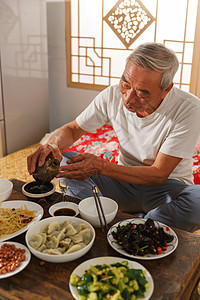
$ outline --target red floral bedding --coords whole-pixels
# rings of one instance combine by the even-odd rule
[[[105,125],[100,128],[92,132],[89,132],[84,135],[69,148],[65,149],[63,152],[68,150],[72,150],[81,153],[85,152],[94,154],[100,157],[113,163],[118,163],[119,146],[117,137],[111,125]],[[192,168],[194,179],[194,184],[200,184],[200,142],[197,142],[194,153],[193,160],[193,170]]]
[[[200,142],[199,140],[196,144],[195,150],[193,156],[193,165],[192,169],[194,178],[194,183],[196,184],[200,184]]]

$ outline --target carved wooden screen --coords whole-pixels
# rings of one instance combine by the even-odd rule
[[[124,68],[126,58],[136,46],[144,42],[149,42],[153,41],[163,43],[167,46],[175,51],[179,59],[180,66],[175,78],[175,85],[189,92],[191,73],[196,21],[196,16],[198,0],[170,0],[166,1],[160,0],[73,0],[66,0],[66,43],[67,65],[67,84],[72,87],[101,90],[109,85],[118,83]]]

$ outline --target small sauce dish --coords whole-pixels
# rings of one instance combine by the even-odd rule
[[[78,215],[79,213],[79,209],[77,204],[73,202],[59,202],[53,205],[49,208],[49,214],[54,217],[55,216],[72,216],[74,217]]]

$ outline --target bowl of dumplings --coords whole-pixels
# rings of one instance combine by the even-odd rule
[[[51,217],[41,220],[35,224],[32,225],[28,230],[25,237],[26,243],[29,249],[35,256],[44,261],[55,263],[62,263],[75,260],[81,257],[87,253],[93,245],[95,238],[95,231],[91,224],[86,221],[76,217],[56,216],[58,217]]]

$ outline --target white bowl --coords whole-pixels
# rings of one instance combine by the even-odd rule
[[[0,202],[7,200],[10,196],[12,192],[13,188],[13,183],[10,181],[9,180],[0,178]]]
[[[95,231],[93,227],[87,222],[79,218],[75,217],[57,216],[59,217],[50,217],[42,220],[35,224],[31,226],[27,232],[25,237],[26,243],[29,249],[32,253],[34,255],[40,259],[44,261],[55,263],[62,263],[75,260],[81,257],[89,251],[93,244],[95,239]],[[30,246],[29,242],[31,238],[32,234],[36,234],[40,233],[43,227],[48,224],[52,222],[57,222],[62,223],[67,220],[70,222],[83,223],[91,230],[92,234],[92,238],[88,245],[87,245],[83,248],[75,252],[68,254],[55,255],[43,253],[36,250]]]
[[[87,221],[95,227],[97,228],[101,227],[101,224],[99,220],[98,214],[95,203],[94,197],[89,197],[87,198],[82,200],[79,204],[79,211],[82,218]],[[118,210],[118,206],[117,202],[108,197],[100,196],[100,199],[104,213],[107,224],[108,224],[114,219],[116,215]]]
[[[77,216],[79,213],[78,205],[76,203],[72,202],[66,202],[62,201],[64,202],[59,202],[53,205],[49,208],[49,214],[52,216],[57,216],[61,215],[68,216]],[[67,210],[65,212],[65,209],[68,209],[69,209],[68,213]],[[59,213],[59,212],[61,213],[56,215],[56,213]],[[70,212],[71,210],[71,214],[69,214]]]

